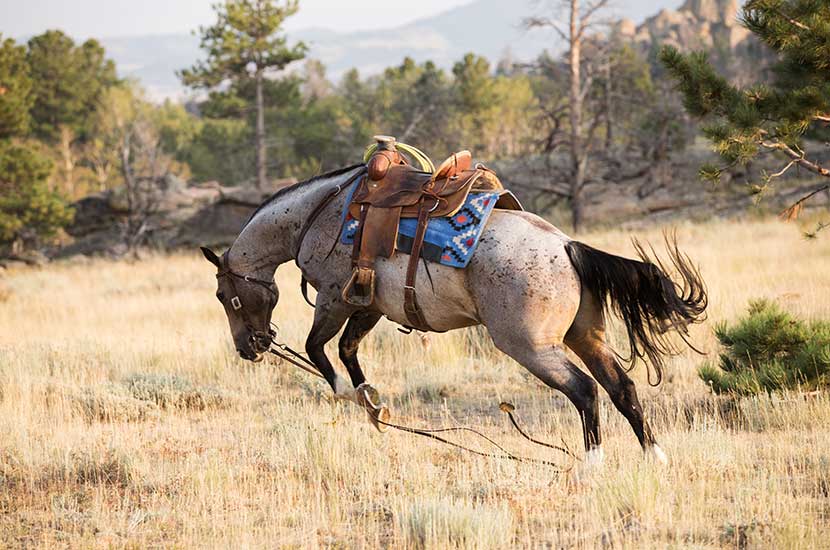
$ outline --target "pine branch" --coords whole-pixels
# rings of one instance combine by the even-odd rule
[[[771,141],[761,140],[759,144],[768,149],[781,151],[792,159],[796,163],[800,166],[814,173],[824,177],[830,177],[830,170],[816,163],[810,161],[803,157],[803,153],[797,152],[784,143],[776,141]]]
[[[786,221],[792,221],[798,218],[803,208],[804,203],[819,193],[830,189],[830,184],[826,184],[809,193],[801,198],[779,214],[779,217]]]

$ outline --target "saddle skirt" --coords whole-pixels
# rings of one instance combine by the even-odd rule
[[[513,194],[508,190],[494,191],[483,191],[471,190],[462,206],[451,216],[430,219],[425,233],[421,256],[425,261],[462,269],[466,268],[476,249],[481,235],[494,209],[520,210],[521,206]],[[417,218],[407,218],[401,217],[396,230],[394,249],[396,253],[410,254],[417,229]],[[353,215],[352,209],[347,208],[342,212],[340,240],[341,244],[352,246],[359,226],[359,219]],[[351,199],[358,186],[354,185],[347,198],[347,202]]]

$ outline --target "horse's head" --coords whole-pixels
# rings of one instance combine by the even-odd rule
[[[261,361],[270,347],[273,333],[270,328],[271,314],[277,303],[279,295],[278,290],[274,282],[254,278],[246,274],[233,271],[228,265],[227,252],[220,258],[208,248],[200,247],[203,254],[217,269],[217,289],[216,296],[224,308],[229,321],[231,332],[236,349],[242,358],[256,362]]]

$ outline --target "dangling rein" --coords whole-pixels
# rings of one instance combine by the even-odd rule
[[[374,419],[378,424],[400,431],[414,434],[429,438],[482,457],[512,460],[517,462],[542,465],[556,468],[558,473],[565,473],[572,469],[573,464],[564,469],[558,464],[545,460],[515,455],[486,435],[472,428],[460,426],[430,429],[412,427],[383,421],[378,416],[374,414],[367,403],[364,408]],[[272,334],[272,346],[268,352],[312,375],[324,380],[323,376],[309,359],[285,344],[278,343]],[[534,444],[558,451],[568,456],[574,461],[581,460],[571,452],[564,440],[561,447],[538,440],[528,435],[519,425],[514,415],[515,407],[511,403],[503,402],[499,406],[500,410],[507,414],[513,426],[523,438]],[[450,440],[436,434],[445,434],[451,432],[467,432],[477,436],[499,450],[502,454],[483,452]]]

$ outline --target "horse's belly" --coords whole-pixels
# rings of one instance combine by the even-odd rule
[[[415,285],[418,303],[423,311],[425,318],[433,330],[444,331],[474,325],[479,323],[473,298],[468,289],[467,276],[465,270],[428,262],[426,269],[422,260],[419,264]],[[404,287],[409,255],[398,252],[393,258],[387,259],[379,258],[376,265],[376,280],[375,307],[391,320],[402,325],[410,325],[404,310]]]

